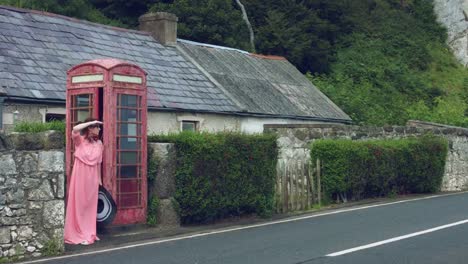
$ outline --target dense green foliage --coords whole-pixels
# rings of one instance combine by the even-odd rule
[[[445,139],[428,135],[420,138],[412,138],[397,140],[359,141],[343,140],[320,140],[313,143],[311,150],[311,157],[314,162],[318,157],[322,162],[322,187],[326,196],[337,200],[347,198],[355,200],[385,196],[392,194],[425,193],[439,191],[444,171],[445,162],[448,149],[448,143]]]
[[[331,64],[331,73],[326,75],[309,75],[310,79],[336,103],[357,122],[377,125],[392,124],[403,124],[409,119],[417,119],[461,126],[468,126],[467,110],[468,106],[468,70],[457,63],[445,44],[446,34],[444,30],[436,21],[431,2],[422,0],[406,1],[406,5],[400,5],[396,1],[381,0],[377,1],[356,1],[346,13],[351,29],[349,34],[341,35],[336,45],[336,61]],[[373,2],[372,7],[368,2]]]
[[[161,136],[151,136],[147,139],[152,142],[174,142],[177,154],[176,179],[176,191],[175,198],[180,207],[179,211],[182,223],[195,223],[208,222],[227,217],[253,213],[263,216],[271,214],[274,206],[274,189],[276,170],[277,152],[276,137],[272,135],[247,135],[231,133],[222,133],[214,134],[185,132],[177,135]]]
[[[59,132],[65,133],[65,123],[61,121],[55,121],[51,122],[44,123],[36,122],[20,122],[16,124],[15,123],[14,130],[16,132],[27,132],[34,133],[52,130],[61,131]]]
[[[106,24],[114,26],[125,27],[125,25],[117,20],[110,19],[92,5],[89,0],[0,0],[0,5],[6,5],[29,9],[39,10],[54,13],[86,20],[99,23]]]
[[[432,1],[422,0],[316,0],[300,1],[277,0],[242,0],[255,35],[255,46],[258,53],[284,56],[309,77],[312,82],[359,124],[386,125],[403,125],[409,118],[468,127],[468,70],[459,64],[447,47],[445,29],[436,22]],[[0,0],[0,4],[4,4],[49,11],[101,23],[136,28],[138,24],[138,17],[150,10],[174,12],[179,18],[178,31],[179,38],[249,50],[249,35],[239,7],[234,0],[84,0]]]
[[[229,46],[247,50],[249,46],[248,41],[249,41],[247,28],[241,19],[241,12],[236,7],[235,1],[229,0],[179,0],[168,3],[160,3],[153,6],[150,11],[164,11],[173,13],[177,15],[179,19],[178,28],[178,35],[183,38],[206,43]]]

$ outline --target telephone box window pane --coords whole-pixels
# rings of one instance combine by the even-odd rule
[[[134,164],[138,163],[138,152],[120,152],[120,159],[118,163],[121,164]]]
[[[87,107],[91,105],[90,100],[90,95],[78,95],[77,97],[76,95],[75,107]]]
[[[120,192],[123,193],[135,193],[139,192],[140,188],[139,189],[140,181],[139,179],[124,179],[119,181],[120,183]]]
[[[123,208],[125,208],[139,206],[140,204],[139,200],[140,194],[120,194],[119,199],[119,206]]]
[[[136,129],[140,126],[136,124],[127,124],[123,123],[125,124],[120,124],[120,135],[129,136],[139,136],[140,134],[140,133],[139,129]],[[135,138],[128,138],[128,141],[134,141],[137,139]]]
[[[128,166],[120,166],[120,177],[123,178],[135,178],[137,175],[137,165],[130,165]]]
[[[77,110],[77,120],[75,121],[83,121],[87,118],[91,116],[91,114],[90,110]]]
[[[73,76],[72,79],[72,83],[80,83],[89,82],[102,81],[103,79],[103,75],[101,74],[94,74],[96,75],[91,75]]]
[[[142,84],[142,79],[141,77],[131,76],[122,75],[114,74],[113,76],[113,80],[115,81],[122,82],[133,83],[138,84]]]
[[[136,149],[140,149],[140,144],[138,139],[136,138],[132,138],[123,137],[119,138],[119,149],[127,150]]]
[[[137,121],[137,110],[131,109],[120,109],[120,120],[129,122],[133,122]]]
[[[120,95],[120,101],[121,99],[120,106],[127,107],[138,107],[138,96],[134,95]]]

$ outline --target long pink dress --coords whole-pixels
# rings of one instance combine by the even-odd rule
[[[79,244],[84,242],[90,244],[94,243],[96,239],[96,227],[97,207],[99,183],[100,171],[102,161],[103,145],[100,140],[92,142],[86,139],[77,132],[72,132],[72,138],[75,145],[74,162],[73,169],[69,185],[69,189],[65,222],[64,239],[67,244]]]

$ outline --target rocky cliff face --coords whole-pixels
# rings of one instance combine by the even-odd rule
[[[448,31],[448,43],[458,60],[466,67],[468,66],[468,0],[434,0],[434,4],[435,12],[438,18],[438,21],[446,27]]]

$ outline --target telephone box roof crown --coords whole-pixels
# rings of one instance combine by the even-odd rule
[[[139,69],[147,75],[146,71],[145,71],[138,66],[133,63],[118,59],[110,58],[104,58],[102,59],[96,59],[84,62],[75,66],[68,71],[69,72],[75,69],[84,65],[90,65],[88,64],[97,65],[107,70],[109,70],[117,66],[121,66],[126,65],[138,68]]]

